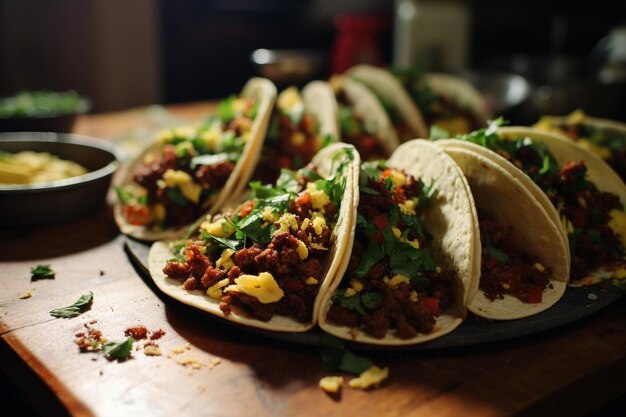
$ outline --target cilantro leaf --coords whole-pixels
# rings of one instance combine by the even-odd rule
[[[90,291],[89,294],[85,294],[80,297],[76,302],[69,306],[56,309],[50,311],[49,314],[54,317],[61,318],[71,318],[75,317],[79,315],[88,309],[91,305],[93,301],[93,292]]]
[[[44,265],[41,264],[31,268],[31,279],[34,280],[49,278],[54,278],[55,276],[55,271],[50,268],[52,267],[48,264]]]
[[[368,314],[368,310],[371,311],[375,309],[385,297],[381,294],[376,292],[363,292],[348,296],[345,295],[345,290],[335,292],[332,298],[333,301],[348,309],[356,312],[364,316]]]
[[[275,184],[282,189],[288,192],[296,193],[300,191],[301,187],[297,179],[296,175],[293,171],[286,169],[281,169],[280,175]]]
[[[235,114],[234,108],[233,104],[236,99],[237,98],[233,95],[219,102],[217,108],[217,114],[221,122],[226,123],[230,122],[234,118]]]
[[[175,187],[173,188],[167,188],[166,190],[166,194],[169,200],[176,204],[180,206],[184,206],[187,205],[187,200],[179,187]]]
[[[242,249],[243,245],[243,241],[235,239],[231,239],[214,236],[207,233],[203,231],[202,234],[202,238],[205,240],[214,241],[219,245],[223,247],[229,248],[235,251]]]
[[[102,351],[103,355],[111,359],[125,360],[129,358],[132,350],[132,346],[135,340],[131,337],[129,337],[125,340],[120,342],[113,342],[113,341],[102,344]]]
[[[324,366],[328,371],[336,371],[338,370],[358,375],[373,366],[373,362],[365,357],[359,356],[348,350],[343,342],[336,338],[328,334],[324,333],[321,339],[321,359]]]
[[[508,255],[500,249],[495,247],[492,243],[490,238],[487,234],[486,238],[486,242],[485,249],[487,254],[495,259],[501,263],[508,263],[509,259]]]
[[[435,125],[432,125],[430,129],[429,135],[429,139],[432,141],[437,141],[435,140],[450,138],[452,137],[449,132]]]
[[[375,241],[371,240],[362,255],[358,265],[354,272],[355,275],[360,278],[367,274],[372,267],[384,258],[384,253],[379,244]]]

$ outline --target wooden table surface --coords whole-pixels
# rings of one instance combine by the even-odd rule
[[[0,288],[0,364],[3,371],[41,415],[116,416],[170,416],[174,415],[207,416],[431,416],[584,415],[626,392],[626,305],[621,301],[585,319],[554,330],[504,342],[432,352],[367,352],[377,365],[389,367],[391,377],[376,389],[361,391],[344,386],[340,396],[329,396],[318,387],[319,378],[330,374],[323,369],[318,348],[278,342],[225,326],[160,296],[159,292],[135,270],[124,250],[124,237],[118,233],[109,205],[92,216],[67,224],[24,230],[0,230],[0,266],[2,273]],[[134,351],[131,359],[123,362],[109,361],[97,353],[81,353],[72,340],[87,322],[94,320],[107,339],[123,340],[125,328],[144,324],[149,330],[163,329],[167,334],[159,341],[163,356],[148,357],[140,350]],[[117,141],[145,117],[145,111],[138,111],[82,116],[75,127],[75,132]],[[91,310],[73,319],[52,318],[47,311],[70,304],[89,290],[95,295]],[[170,113],[182,119],[197,120],[210,109],[210,102],[170,107]],[[56,272],[56,278],[31,282],[30,267],[49,263]],[[20,299],[25,292],[32,292],[31,298]]]

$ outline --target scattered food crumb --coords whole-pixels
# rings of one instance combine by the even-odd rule
[[[136,340],[141,340],[147,338],[148,334],[148,329],[144,326],[134,326],[136,327],[131,327],[127,328],[124,332],[124,336],[131,337]]]
[[[354,378],[349,381],[349,386],[352,388],[361,389],[365,389],[380,383],[388,377],[389,371],[387,367],[383,368],[382,369],[376,366],[372,366],[360,374],[359,378]]]
[[[160,356],[163,354],[158,346],[150,345],[148,345],[144,347],[144,354],[147,356]]]
[[[31,289],[27,291],[26,291],[19,296],[19,299],[27,299],[32,297],[35,289]]]
[[[204,366],[208,366],[194,358],[187,357],[185,358],[176,359],[176,362],[181,365],[186,367],[190,367],[195,370],[202,368]]]
[[[331,393],[338,393],[343,383],[343,376],[328,376],[320,379],[319,383],[319,387],[326,392]]]
[[[167,356],[168,358],[172,358],[173,356],[181,354],[188,350],[190,350],[191,346],[190,343],[186,343],[185,345],[175,348],[170,351]]]
[[[86,332],[78,332],[74,334],[76,338],[74,342],[79,348],[81,352],[91,352],[100,351],[102,348],[102,344],[106,343],[107,339],[103,337],[102,332],[94,327],[92,326],[97,322],[96,319],[84,324]]]
[[[598,296],[594,293],[589,293],[587,297],[589,299],[594,301],[598,299]]]
[[[100,370],[99,373],[100,377],[101,376],[104,374],[103,370]]]
[[[166,334],[166,332],[165,331],[161,329],[156,329],[158,330],[153,331],[149,338],[152,340],[157,340],[161,338],[162,336]]]
[[[105,275],[105,271],[104,270],[100,270],[99,273],[100,276],[104,276]]]
[[[222,363],[221,359],[213,359],[207,368],[212,369],[214,368]]]

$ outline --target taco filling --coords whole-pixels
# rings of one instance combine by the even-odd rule
[[[302,98],[295,87],[290,87],[279,95],[269,126],[264,144],[262,156],[257,169],[257,178],[263,182],[274,182],[280,174],[281,169],[299,169],[308,163],[318,151],[333,141],[330,135],[321,136],[319,122],[314,115],[307,111]]]
[[[589,277],[602,270],[610,275],[605,279],[619,278],[623,275],[626,267],[624,242],[620,232],[626,219],[623,206],[616,195],[599,190],[597,186],[587,178],[587,168],[583,160],[569,161],[559,167],[554,157],[546,146],[527,137],[518,137],[511,139],[501,138],[497,131],[500,121],[491,122],[489,127],[458,138],[491,149],[514,164],[544,191],[559,213],[568,236],[571,258],[571,280],[573,284],[584,285]]]
[[[357,150],[361,156],[362,160],[367,161],[375,160],[387,157],[388,155],[386,151],[381,144],[381,139],[376,136],[374,126],[369,125],[361,116],[356,114],[344,94],[339,93],[337,97],[339,109],[338,114],[340,130],[340,135],[343,142],[353,145]]]
[[[157,138],[158,150],[145,155],[139,165],[135,166],[132,175],[132,183],[118,188],[117,192],[123,217],[129,224],[161,229],[189,224],[202,215],[229,178],[241,156],[245,145],[250,138],[252,124],[257,112],[257,103],[253,100],[233,96],[219,103],[216,114],[210,117],[200,127],[179,127],[164,131]]]
[[[375,338],[382,339],[392,330],[400,339],[414,338],[418,333],[427,334],[433,331],[436,321],[442,310],[455,303],[455,273],[441,270],[424,247],[429,239],[428,231],[419,219],[420,212],[427,206],[437,192],[433,185],[427,186],[420,180],[399,170],[387,168],[383,162],[364,163],[361,171],[360,184],[360,201],[358,209],[355,240],[347,271],[332,298],[332,303],[326,317],[329,323],[358,329]]]
[[[425,121],[428,126],[435,126],[448,132],[452,135],[468,133],[482,126],[482,121],[477,119],[470,108],[461,105],[449,97],[437,93],[429,86],[425,76],[421,71],[409,70],[392,69],[391,73],[398,79],[414,101],[417,106],[421,111]]]
[[[551,287],[550,281],[551,271],[536,260],[510,246],[511,230],[502,227],[494,220],[479,212],[478,214],[482,249],[481,272],[479,287],[488,299],[492,301],[503,299],[505,295],[513,296],[525,303],[530,303],[534,304],[542,302],[543,293],[546,288]]]
[[[542,117],[534,127],[544,130],[558,132],[576,141],[583,147],[606,161],[625,182],[626,180],[626,129],[620,130],[610,126],[600,126],[593,123],[589,123],[585,115],[582,111],[578,110],[566,117],[558,118],[547,116]]]
[[[195,238],[177,244],[174,248],[176,258],[168,261],[163,271],[168,277],[180,280],[183,287],[188,291],[199,290],[206,292],[206,296],[220,301],[219,308],[227,317],[234,311],[262,321],[268,321],[275,315],[289,316],[300,322],[311,322],[314,303],[324,276],[329,254],[334,238],[332,231],[338,220],[338,213],[346,185],[347,168],[351,158],[350,151],[344,149],[333,156],[343,158],[333,176],[322,178],[314,169],[304,168],[297,172],[283,170],[275,185],[262,185],[258,182],[251,182],[252,198],[232,210],[209,218],[201,224]]]

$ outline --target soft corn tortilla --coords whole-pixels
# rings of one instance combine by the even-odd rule
[[[367,344],[395,346],[418,344],[440,337],[452,331],[461,324],[466,316],[466,306],[470,296],[476,292],[480,270],[480,241],[475,239],[478,234],[478,223],[476,211],[466,179],[456,163],[441,148],[426,140],[416,139],[400,145],[387,162],[387,166],[403,170],[428,184],[434,181],[438,193],[423,219],[425,226],[433,238],[428,247],[429,252],[443,269],[455,271],[459,280],[457,288],[456,306],[444,311],[438,318],[434,330],[429,334],[420,334],[410,339],[401,339],[396,336],[394,331],[389,331],[385,338],[378,339],[348,327],[335,325],[326,321],[326,315],[332,303],[331,297],[339,285],[344,274],[337,275],[321,302],[319,323],[322,330],[339,338]],[[349,259],[351,252],[346,252],[344,256]],[[355,217],[358,205],[353,212]]]
[[[427,73],[425,77],[426,82],[437,95],[445,96],[457,103],[460,107],[469,109],[479,123],[484,124],[493,117],[484,96],[475,88],[469,83],[460,77],[449,74],[441,73]]]
[[[626,208],[626,187],[615,171],[603,160],[572,141],[555,134],[528,127],[502,127],[498,131],[502,138],[528,137],[532,140],[546,145],[561,167],[568,161],[584,160],[587,170],[587,178],[597,186],[599,190],[616,195]],[[594,274],[575,283],[570,281],[569,286],[581,286],[592,285],[601,282],[603,277],[607,277],[611,274],[600,267]],[[524,175],[524,182],[529,185],[533,181],[528,177]],[[620,237],[626,236],[626,230],[619,231]],[[568,233],[562,228],[566,237]]]
[[[358,65],[348,70],[346,74],[350,77],[354,78],[365,84],[370,88],[380,97],[395,108],[401,116],[404,121],[410,128],[413,134],[413,138],[428,138],[428,129],[424,120],[421,112],[397,78],[384,69],[368,65]]]
[[[277,94],[275,85],[269,79],[259,78],[252,78],[246,84],[241,92],[241,96],[255,98],[259,103],[256,117],[253,122],[250,133],[250,137],[245,145],[240,158],[225,185],[219,192],[211,197],[211,201],[204,202],[208,214],[215,213],[227,199],[234,195],[239,195],[249,180],[257,164],[260,152],[262,147],[272,110]],[[170,239],[186,234],[189,225],[160,230],[151,229],[144,226],[131,225],[127,223],[122,213],[120,201],[116,201],[114,208],[115,219],[122,233],[137,239],[147,241],[153,241],[163,239]],[[120,184],[124,186],[132,183],[133,169],[142,162],[147,155],[157,152],[160,147],[160,144],[153,144],[143,151],[140,156],[128,166]]]
[[[322,295],[328,292],[328,288],[336,275],[343,275],[347,266],[347,260],[345,254],[351,252],[354,238],[354,219],[355,202],[358,197],[358,191],[355,184],[355,176],[358,172],[360,161],[359,155],[353,147],[349,145],[337,143],[326,147],[316,155],[312,162],[322,176],[329,176],[335,163],[332,157],[337,151],[343,148],[353,149],[354,161],[347,167],[346,178],[346,189],[339,210],[337,223],[333,230],[334,243],[329,251],[323,275],[323,279],[313,309],[313,320],[309,323],[301,323],[289,317],[274,315],[270,321],[265,322],[251,318],[235,309],[226,317],[219,308],[220,301],[209,297],[202,290],[188,291],[183,288],[180,280],[171,279],[163,273],[163,269],[168,259],[174,257],[168,242],[164,241],[155,242],[150,249],[148,266],[151,276],[154,281],[161,291],[179,301],[214,315],[239,324],[267,330],[283,332],[304,332],[313,327],[316,323],[319,312]]]
[[[480,289],[469,303],[468,308],[471,312],[481,317],[498,320],[511,320],[530,316],[544,311],[556,303],[564,294],[569,278],[569,249],[561,231],[560,223],[553,220],[554,216],[558,216],[553,206],[545,207],[530,193],[524,180],[524,174],[502,158],[491,158],[480,151],[485,148],[468,142],[453,140],[436,141],[456,162],[460,167],[468,181],[477,210],[498,221],[500,227],[512,229],[511,241],[514,248],[533,257],[552,272],[550,280],[551,287],[544,289],[541,303],[531,304],[522,302],[514,296],[504,295],[504,299],[490,301]],[[545,211],[552,211],[552,216],[548,215]],[[508,164],[512,169],[503,169]]]
[[[302,96],[305,107],[311,114],[315,116],[318,122],[320,137],[330,136],[332,142],[338,142],[340,137],[337,117],[338,107],[335,95],[331,87],[327,82],[317,80],[308,83],[302,90]]]
[[[389,155],[399,146],[400,142],[393,127],[390,119],[376,96],[363,84],[348,77],[343,77],[341,80],[343,90],[353,109],[355,114],[363,118],[366,125],[373,128],[375,136],[380,140],[380,144]]]

